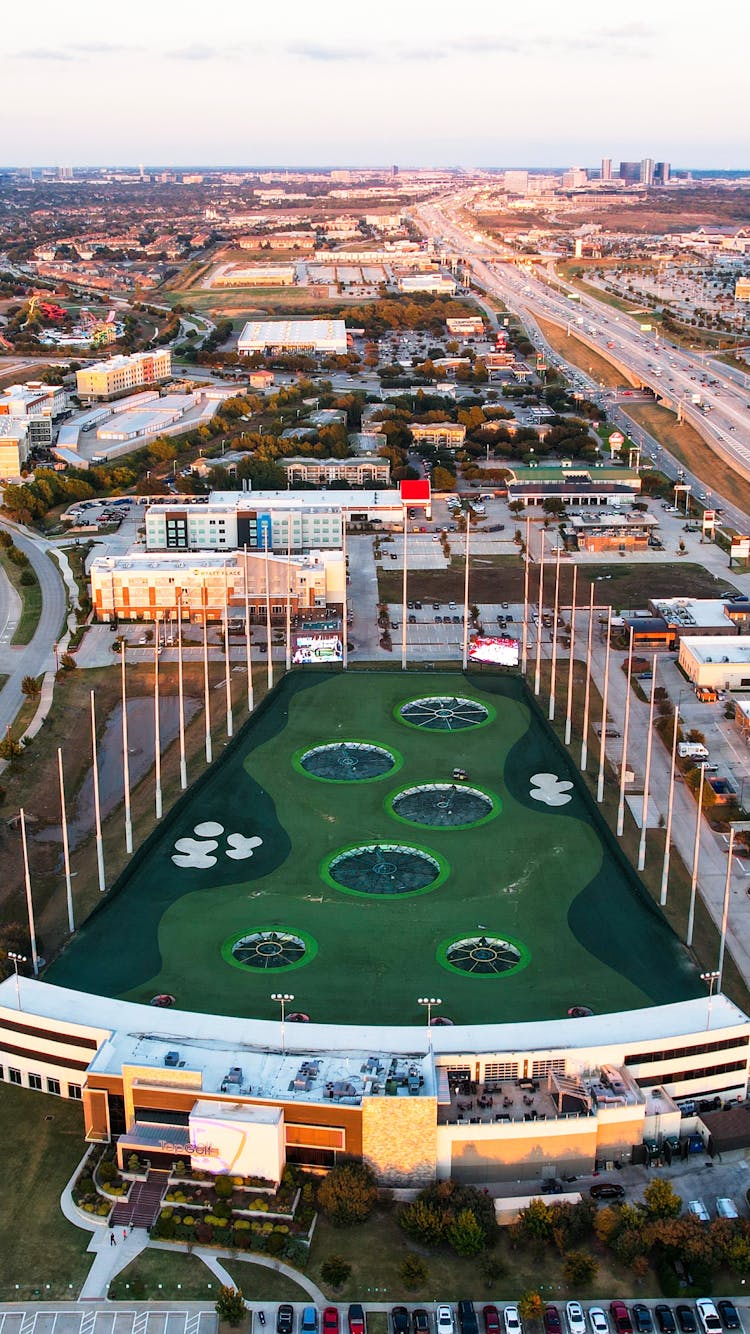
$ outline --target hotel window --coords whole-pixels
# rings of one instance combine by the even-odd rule
[[[42,1089],[42,1079],[40,1075],[35,1073],[29,1073],[28,1080],[28,1084],[29,1088],[39,1091]]]
[[[80,1085],[70,1083],[67,1085],[68,1097],[73,1100],[82,1100],[82,1090]]]
[[[59,1096],[61,1092],[61,1088],[60,1081],[57,1079],[52,1077],[48,1077],[46,1083],[48,1093]]]
[[[8,1070],[9,1080],[12,1084],[21,1085],[22,1081],[21,1070],[11,1067]]]
[[[0,1081],[4,1081],[5,1078],[5,1074],[4,1067],[0,1066]]]

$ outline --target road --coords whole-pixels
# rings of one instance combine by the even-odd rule
[[[36,631],[30,643],[13,647],[0,637],[0,672],[9,678],[0,692],[0,734],[4,733],[13,722],[25,698],[21,689],[23,678],[28,675],[37,677],[54,668],[54,645],[62,633],[66,604],[65,588],[57,563],[47,553],[48,544],[31,540],[14,526],[3,522],[1,526],[11,532],[15,545],[27,554],[39,581],[42,595],[42,610]],[[0,627],[9,615],[13,616],[13,609],[7,586],[0,582]]]
[[[556,275],[552,264],[545,270],[518,267],[519,257],[509,248],[471,231],[467,223],[457,218],[458,202],[449,196],[419,207],[418,218],[429,235],[441,238],[466,256],[476,283],[517,312],[526,324],[533,324],[532,338],[540,334],[535,317],[546,318],[569,330],[597,352],[628,367],[635,382],[649,387],[668,406],[679,407],[683,417],[696,427],[709,444],[743,476],[750,479],[750,421],[747,378],[714,360],[706,361],[700,353],[679,347],[640,327],[638,321],[570,285]],[[700,406],[691,400],[700,396]]]

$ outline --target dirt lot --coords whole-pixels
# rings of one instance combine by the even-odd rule
[[[713,489],[750,513],[750,483],[742,478],[710,448],[695,428],[687,423],[678,424],[674,412],[655,404],[636,404],[627,406],[623,405],[623,409],[633,420],[646,429],[692,472]]]

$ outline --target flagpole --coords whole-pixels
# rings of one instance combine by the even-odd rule
[[[622,837],[624,829],[624,818],[627,765],[627,755],[632,687],[633,629],[631,624],[629,642],[626,692],[623,732],[623,741],[621,765],[617,822],[617,837]]]
[[[286,618],[285,671],[290,672],[292,663],[291,644],[291,523],[291,512],[288,518],[288,534],[286,571],[287,579]],[[345,529],[344,525],[344,554],[345,552]]]
[[[551,661],[550,688],[548,717],[550,721],[554,720],[555,715],[558,633],[559,601],[560,565],[562,547],[558,541],[556,557],[552,642]]]
[[[403,564],[402,587],[402,656],[401,669],[405,672],[407,665],[407,548],[408,514],[406,506],[404,506],[403,513]]]
[[[525,566],[524,575],[524,597],[522,631],[522,656],[521,660],[522,674],[526,676],[528,664],[528,610],[530,554],[529,550],[530,534],[530,514],[526,516],[526,533],[524,559]]]
[[[32,896],[25,819],[24,811],[21,807],[19,814],[22,845],[25,890],[28,916],[33,971],[35,978],[38,974],[39,966]]]
[[[342,532],[343,542],[342,546],[343,560],[343,605],[342,628],[342,666],[345,671],[348,667],[348,603],[347,580],[347,510],[342,508]]]
[[[588,754],[588,737],[590,710],[592,663],[593,628],[594,616],[594,587],[593,582],[590,587],[589,622],[588,627],[584,701],[583,724],[583,730],[580,765],[582,772],[586,771]]]
[[[231,738],[233,734],[233,718],[231,688],[231,669],[229,643],[229,610],[228,571],[225,563],[224,568],[224,641],[225,675],[226,719],[227,738]]]
[[[162,818],[161,758],[160,704],[159,691],[159,620],[157,612],[156,617],[157,634],[155,642],[154,661],[154,734],[155,756],[155,815],[157,820]]]
[[[182,622],[182,593],[180,592],[177,605],[178,639],[178,702],[179,726],[180,776],[181,789],[185,790],[187,786],[187,777],[185,735],[184,702],[183,657]]]
[[[612,611],[611,605],[608,609],[606,636],[603,696],[602,694],[602,717],[600,733],[599,764],[597,791],[597,800],[599,804],[603,801],[605,772],[605,762],[608,694],[609,682],[611,621]]]
[[[208,657],[207,618],[207,588],[204,580],[202,587],[203,633],[204,681],[204,713],[205,735],[205,755],[207,764],[212,763],[212,748],[211,725],[209,668]]]
[[[649,714],[644,780],[644,789],[642,807],[641,830],[639,846],[637,869],[642,871],[645,867],[646,851],[646,842],[650,789],[650,780],[655,702],[655,695],[657,672],[657,660],[655,655],[653,659]]]
[[[541,659],[542,637],[543,602],[544,562],[545,534],[543,528],[540,533],[539,587],[538,592],[538,609],[534,691],[535,695],[539,697],[541,684]]]
[[[94,691],[90,690],[90,699],[91,729],[92,749],[92,767],[95,825],[95,835],[99,891],[103,893],[106,888],[100,804],[99,781],[96,736],[95,697]]]
[[[671,836],[675,787],[677,738],[679,727],[679,702],[675,707],[671,753],[668,808],[667,814],[660,900],[660,905],[665,906],[667,901],[671,848]]]
[[[470,510],[466,511],[465,544],[464,600],[462,647],[462,667],[465,672],[468,666],[469,609],[469,582],[470,560]]]
[[[129,759],[129,743],[126,684],[126,645],[127,641],[123,639],[121,646],[122,735],[125,833],[126,852],[132,855],[133,845],[130,780]]]
[[[270,581],[268,546],[268,530],[264,527],[264,556],[265,578],[266,620],[267,642],[267,684],[269,692],[273,687],[272,633],[271,622]]]
[[[70,864],[68,831],[64,782],[62,748],[57,749],[60,794],[61,816],[62,838],[68,919],[69,930],[72,935],[75,929],[71,871]]]
[[[565,743],[570,745],[572,729],[572,717],[574,674],[575,637],[576,614],[577,566],[573,565],[573,583],[571,613],[570,632],[569,666],[566,711],[565,736]]]
[[[247,689],[248,707],[248,712],[252,713],[254,709],[254,692],[252,670],[251,639],[251,633],[249,607],[249,573],[247,544],[243,547],[244,553],[245,610],[245,625],[246,661],[248,685]]]

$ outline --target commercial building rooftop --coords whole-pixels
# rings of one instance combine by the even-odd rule
[[[724,636],[684,636],[681,641],[681,646],[692,655],[698,663],[720,663],[744,666],[750,663],[750,635],[728,638]]]

